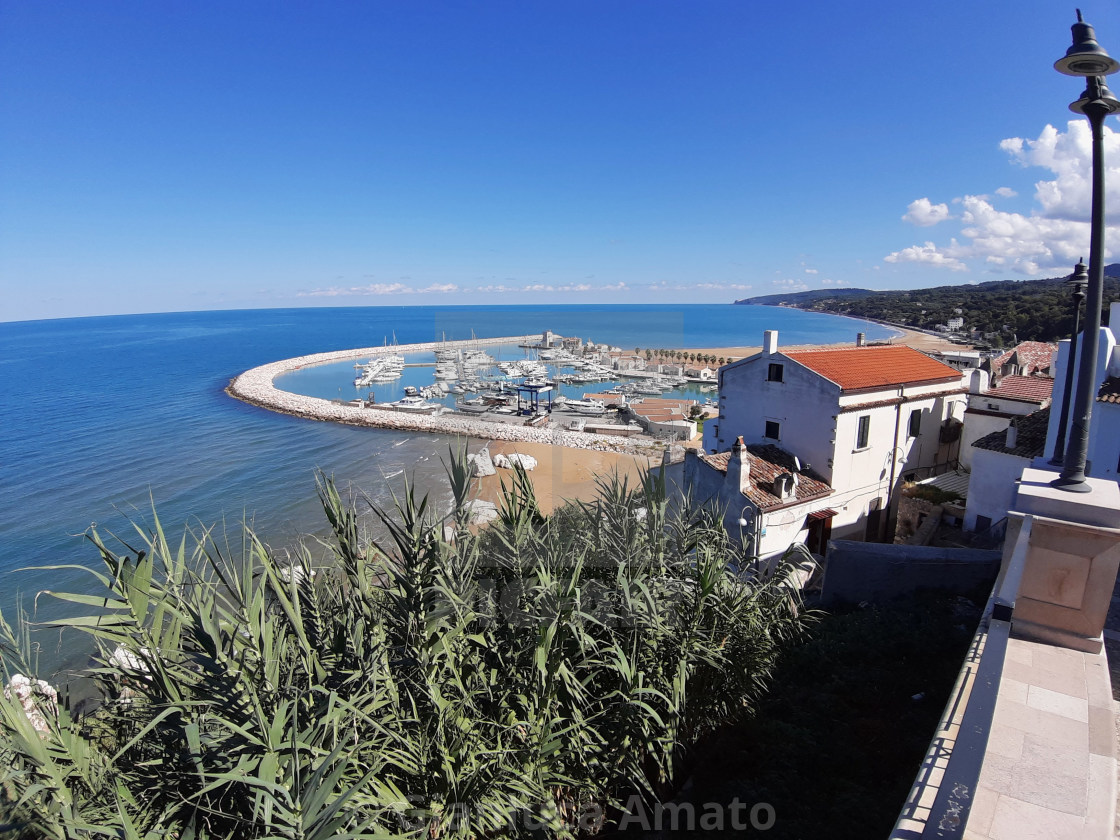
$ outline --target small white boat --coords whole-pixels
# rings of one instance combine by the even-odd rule
[[[568,399],[562,406],[567,410],[572,410],[581,415],[598,416],[606,413],[606,407],[601,401],[593,400],[576,400]]]
[[[417,413],[433,413],[443,409],[443,406],[438,403],[431,402],[423,397],[418,396],[406,396],[394,402],[385,403],[380,407],[401,411]]]

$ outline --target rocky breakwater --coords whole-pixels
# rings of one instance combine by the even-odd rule
[[[398,353],[418,352],[456,345],[474,346],[481,342],[475,341],[441,342],[329,352],[278,361],[248,370],[232,380],[225,390],[228,394],[247,403],[275,411],[309,419],[404,431],[457,435],[489,440],[520,441],[594,450],[654,455],[658,445],[648,440],[621,439],[615,436],[495,423],[463,416],[428,416],[354,405],[299,395],[276,388],[273,381],[277,375],[306,367],[389,352]],[[481,340],[490,343],[511,343],[524,339],[537,339],[535,335]]]

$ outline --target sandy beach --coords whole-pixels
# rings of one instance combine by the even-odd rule
[[[644,456],[625,453],[579,449],[556,445],[516,441],[495,441],[490,444],[489,450],[492,456],[499,454],[523,454],[535,458],[538,464],[530,473],[540,508],[545,514],[569,500],[590,500],[596,496],[596,476],[608,476],[614,471],[627,478],[632,486],[638,481],[642,469],[660,464],[659,460],[652,460]],[[499,469],[496,475],[479,479],[478,499],[497,503],[503,479],[508,486],[512,479],[512,469]]]

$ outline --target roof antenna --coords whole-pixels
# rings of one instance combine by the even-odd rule
[[[1075,9],[1077,17],[1077,22],[1082,23],[1083,22],[1081,10],[1079,9]]]

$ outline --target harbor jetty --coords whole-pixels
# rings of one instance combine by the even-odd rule
[[[405,354],[451,348],[521,344],[540,339],[541,333],[528,335],[431,342],[331,351],[277,361],[248,370],[233,379],[225,389],[227,394],[246,403],[277,412],[313,420],[404,431],[456,435],[483,439],[548,444],[580,449],[648,454],[660,445],[649,439],[639,440],[611,435],[491,422],[461,415],[430,415],[407,413],[365,405],[304,396],[281,390],[274,385],[275,376],[312,366],[388,354]]]

